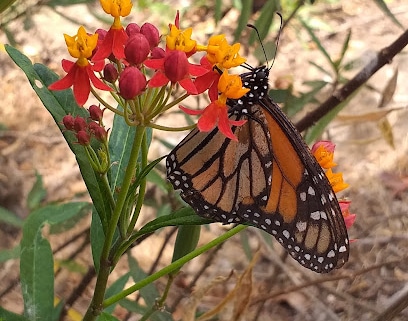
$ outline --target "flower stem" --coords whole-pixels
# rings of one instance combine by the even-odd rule
[[[103,301],[102,307],[105,308],[115,303],[129,295],[133,293],[163,276],[169,274],[173,271],[182,267],[186,263],[205,252],[221,243],[225,241],[229,238],[243,230],[248,227],[245,225],[238,225],[215,239],[191,252],[177,260],[155,273],[149,276],[119,293]]]
[[[108,228],[100,259],[100,266],[95,287],[94,296],[90,305],[84,317],[83,321],[94,321],[104,308],[102,303],[104,298],[109,275],[111,271],[112,263],[110,259],[110,253],[115,233],[119,219],[126,201],[126,199],[131,182],[135,172],[139,153],[145,132],[145,127],[141,126],[137,126],[135,136],[127,168],[113,214],[108,226]]]

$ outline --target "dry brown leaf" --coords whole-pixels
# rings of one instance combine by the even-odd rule
[[[381,120],[377,124],[384,139],[393,149],[395,149],[394,140],[393,130],[392,126],[389,122],[387,118],[385,118]]]
[[[233,273],[231,271],[231,273],[228,277],[224,277],[220,276],[214,279],[208,284],[204,286],[200,287],[193,291],[192,295],[187,303],[183,309],[182,314],[183,314],[182,319],[184,321],[194,321],[198,304],[201,302],[206,293],[216,285],[224,283],[229,280]]]
[[[398,74],[398,69],[395,69],[394,73],[390,80],[388,82],[382,93],[381,101],[380,102],[378,106],[380,108],[385,107],[392,99],[396,89]]]

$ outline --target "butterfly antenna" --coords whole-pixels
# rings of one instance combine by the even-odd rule
[[[278,35],[276,41],[276,48],[272,62],[269,68],[268,67],[269,71],[272,67],[275,61],[277,53],[277,49],[279,44],[280,36],[282,31],[283,23],[283,18],[281,14],[282,13],[277,12],[276,13],[280,18],[280,26]],[[269,65],[269,63],[265,48],[262,41],[258,30],[255,26],[251,24],[247,24],[247,27],[254,29],[257,35],[263,51],[265,58],[267,66]]]

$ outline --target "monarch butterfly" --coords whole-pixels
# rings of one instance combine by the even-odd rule
[[[201,216],[225,224],[234,223],[249,224],[261,229],[274,236],[292,257],[305,267],[319,273],[325,273],[340,267],[348,260],[349,250],[349,242],[346,227],[338,201],[324,172],[292,123],[268,95],[268,78],[270,69],[265,66],[255,68],[247,67],[251,71],[241,74],[243,86],[250,89],[248,93],[240,99],[227,101],[230,120],[248,119],[244,125],[231,127],[239,141],[228,140],[217,128],[207,133],[194,129],[171,151],[166,160],[167,177],[175,189],[180,189],[182,198]]]

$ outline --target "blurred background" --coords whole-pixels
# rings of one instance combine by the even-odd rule
[[[239,298],[250,294],[249,305],[243,308],[241,320],[391,320],[381,314],[408,295],[408,163],[407,106],[408,58],[406,48],[379,71],[362,87],[327,117],[305,133],[308,144],[317,139],[331,139],[336,145],[335,161],[350,187],[340,195],[352,201],[351,212],[357,214],[357,221],[349,231],[352,242],[349,262],[341,269],[327,275],[318,275],[303,268],[286,255],[273,238],[252,227],[184,266],[170,291],[166,312],[156,314],[151,320],[190,320],[224,303],[208,320],[231,320],[233,310],[239,308]],[[377,53],[395,41],[408,27],[408,3],[403,0],[379,1],[371,0],[283,1],[274,0],[232,1],[170,0],[166,1],[135,1],[132,13],[123,22],[154,23],[164,36],[178,9],[181,16],[181,28],[193,27],[193,38],[202,44],[214,33],[224,33],[231,42],[241,42],[241,52],[253,66],[265,63],[265,56],[260,45],[261,40],[264,46],[269,64],[273,63],[270,78],[271,96],[295,122],[315,108],[368,64],[374,62]],[[0,306],[20,314],[23,308],[19,277],[18,245],[21,238],[21,224],[32,209],[46,203],[89,199],[74,158],[53,120],[35,94],[22,71],[15,65],[2,49],[0,55],[0,93],[2,100],[0,111],[0,207],[16,216],[11,220],[0,215]],[[0,42],[15,46],[34,62],[42,63],[63,76],[60,60],[70,58],[66,50],[63,34],[74,35],[81,24],[91,33],[98,28],[108,28],[111,22],[102,11],[98,1],[72,0],[20,0],[0,3],[1,17]],[[55,254],[55,299],[66,300],[69,310],[64,320],[78,320],[88,306],[95,280],[89,245],[90,214],[72,228],[58,235],[44,230]],[[168,228],[153,235],[134,247],[128,259],[124,259],[113,273],[112,282],[131,270],[136,273],[151,273],[171,262],[176,229]],[[159,215],[168,214],[174,209],[174,195],[164,177],[164,164],[149,177],[149,191],[140,225]],[[162,292],[167,280],[163,279],[124,300],[116,307],[115,314],[119,320],[139,320],[141,311]],[[156,132],[154,144],[151,149],[151,160],[164,155],[188,133],[171,134]],[[216,223],[202,229],[199,245],[209,241],[230,227]],[[183,116],[175,110],[157,121],[168,125],[179,125]],[[276,11],[280,11],[284,19],[276,56],[275,45],[281,22]],[[392,320],[408,320],[408,309],[404,309]],[[205,103],[191,98],[185,105],[194,108]],[[261,39],[245,26],[248,22],[257,26]],[[258,252],[252,272],[248,266]]]

